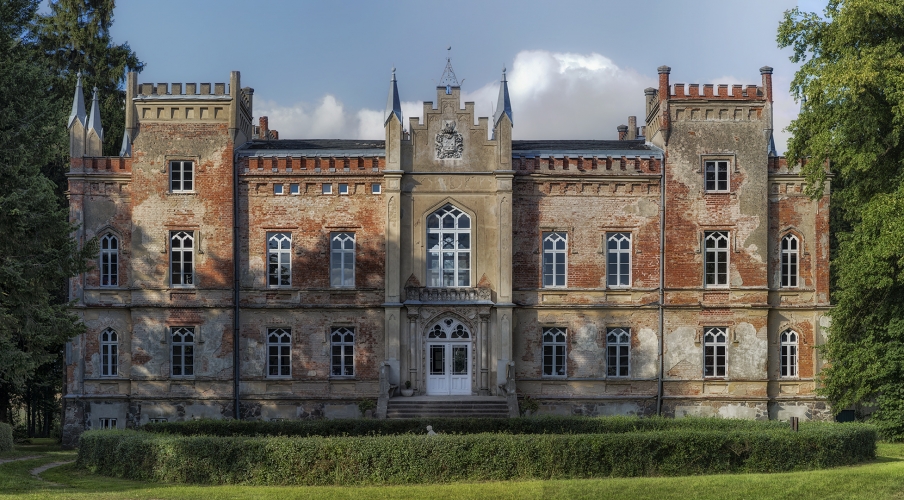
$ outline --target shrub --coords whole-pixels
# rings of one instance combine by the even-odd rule
[[[8,424],[4,423],[0,423],[0,452],[11,451],[13,448],[13,428]]]
[[[371,436],[367,437],[252,437],[182,436],[130,431],[88,431],[80,437],[78,464],[95,473],[140,480],[217,484],[318,485],[343,484],[402,484],[435,482],[703,474],[733,472],[774,472],[848,465],[876,457],[876,432],[872,427],[859,424],[803,424],[799,433],[786,428],[693,429],[689,427],[639,432],[525,435],[500,434]]]
[[[450,434],[496,433],[517,434],[590,434],[679,429],[708,430],[779,429],[788,428],[787,422],[771,421],[754,421],[707,418],[687,418],[681,419],[622,417],[539,417],[509,419],[487,418],[435,418],[375,420],[355,419],[274,421],[198,420],[147,424],[141,428],[149,432],[185,435],[248,436],[359,436],[413,434],[425,434],[427,425],[431,425],[436,432]]]

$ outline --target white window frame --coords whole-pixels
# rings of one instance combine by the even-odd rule
[[[105,234],[100,241],[100,253],[99,257],[100,265],[100,286],[105,287],[117,287],[119,284],[118,276],[119,254],[119,242],[117,236],[110,234]]]
[[[116,331],[111,328],[107,328],[100,333],[100,351],[101,373],[101,377],[118,377],[118,335]]]
[[[799,344],[800,336],[794,329],[787,329],[780,334],[780,378],[787,379],[797,379],[799,376]]]
[[[704,239],[704,286],[708,288],[729,288],[730,263],[730,233],[727,231],[706,231]],[[724,266],[724,270],[719,272],[719,265]],[[724,243],[724,247],[719,245]]]
[[[567,256],[568,244],[567,232],[544,232],[542,235],[543,260],[542,265],[542,284],[543,288],[563,288],[567,286],[567,278],[568,260]]]
[[[325,195],[331,195],[332,193],[332,184],[330,183],[323,183],[322,186],[322,194]]]
[[[354,377],[355,373],[355,334],[354,327],[346,326],[331,327],[330,338],[330,378],[347,378]]]
[[[292,244],[292,234],[288,232],[275,232],[271,233],[267,233],[267,286],[271,288],[289,287],[293,283],[291,278],[292,272],[291,252]]]
[[[195,254],[194,250],[195,232],[191,230],[179,230],[177,231],[170,231],[170,282],[172,287],[195,287]],[[178,238],[179,244],[179,248],[174,245]],[[189,271],[185,272],[186,266],[188,266]],[[185,246],[186,241],[190,244]]]
[[[382,190],[381,185],[380,183],[372,183],[371,186],[371,193],[374,194],[381,194]]]
[[[289,193],[292,195],[299,195],[300,193],[300,185],[297,183],[290,183]]]
[[[606,366],[608,378],[623,378],[630,377],[630,351],[631,337],[630,328],[615,327],[607,329],[606,344]]]
[[[275,183],[273,186],[273,191],[274,195],[284,195],[284,185],[280,183]]]
[[[730,191],[730,162],[727,160],[706,160],[704,163],[704,191],[710,193],[726,193]]]
[[[190,378],[195,376],[194,364],[196,338],[197,336],[195,327],[189,326],[174,326],[170,328],[170,373],[172,378]],[[187,363],[186,359],[190,359]]]
[[[157,417],[155,418],[149,418],[148,421],[150,423],[164,423],[168,421],[168,418]]]
[[[780,284],[781,288],[797,288],[799,284],[800,243],[800,239],[795,234],[787,234],[781,239],[780,256]]]
[[[266,341],[267,349],[267,363],[267,378],[286,378],[291,377],[292,373],[291,367],[292,363],[291,348],[291,330],[287,328],[268,328]]]
[[[330,235],[330,286],[333,288],[354,288],[355,284],[355,268],[356,236],[354,232],[332,232]]]
[[[169,163],[169,187],[171,193],[193,193],[196,181],[194,173],[194,162],[187,160],[171,160]]]
[[[102,417],[98,419],[99,429],[103,430],[108,429],[117,429],[117,418],[106,418]]]
[[[428,287],[471,287],[471,258],[473,251],[473,240],[471,230],[473,226],[470,215],[451,204],[447,204],[427,216],[427,265]],[[451,248],[441,248],[444,243],[450,244]],[[444,265],[447,261],[452,264],[447,269]],[[444,227],[447,221],[451,223],[449,227]],[[463,268],[462,263],[468,266]]]
[[[703,374],[704,378],[714,378],[723,379],[727,378],[728,356],[728,327],[705,327],[703,338]]]
[[[544,378],[567,378],[567,329],[558,327],[545,327],[542,331],[542,362],[541,373]]]
[[[632,286],[633,265],[632,252],[632,234],[629,232],[611,232],[606,234],[606,279],[607,287],[612,289],[629,288]],[[627,274],[622,272],[627,265]],[[627,249],[622,245],[627,242]]]
[[[348,195],[349,193],[349,185],[346,183],[339,183],[338,188],[338,194],[341,195]]]

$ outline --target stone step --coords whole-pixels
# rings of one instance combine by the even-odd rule
[[[387,418],[424,418],[447,417],[462,417],[505,418],[509,416],[508,407],[505,401],[498,398],[477,399],[469,398],[460,400],[448,399],[441,400],[421,397],[416,399],[408,398],[393,398],[389,400],[387,410]]]

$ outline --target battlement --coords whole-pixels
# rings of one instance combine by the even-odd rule
[[[731,85],[731,91],[729,94],[729,85],[725,84],[702,84],[703,90],[702,95],[700,92],[700,84],[687,84],[687,90],[682,82],[671,85],[671,90],[669,98],[673,100],[686,99],[711,99],[734,100],[766,101],[766,97],[763,87],[755,84],[744,86],[739,84]]]
[[[70,174],[131,174],[132,170],[132,161],[131,157],[87,157],[77,158],[71,158],[70,165]]]
[[[214,83],[212,88],[210,83],[201,83],[200,87],[195,83],[174,83],[170,84],[164,83],[142,83],[139,87],[136,97],[151,98],[183,98],[187,97],[196,98],[212,98],[221,97],[228,98],[231,94],[229,86],[225,83]]]
[[[273,155],[275,156],[253,156],[243,158],[240,163],[243,174],[296,174],[301,175],[341,173],[357,175],[371,174],[385,170],[385,156],[321,156],[317,155],[305,156]]]
[[[661,160],[652,155],[623,156],[573,156],[552,154],[547,156],[515,156],[512,160],[513,169],[517,174],[548,173],[584,175],[588,174],[607,175],[629,175],[657,173],[661,171]]]

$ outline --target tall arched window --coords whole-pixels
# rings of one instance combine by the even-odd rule
[[[451,204],[447,204],[435,212],[429,215],[427,219],[427,270],[429,287],[470,287],[471,221],[469,216]]]
[[[116,331],[110,328],[106,328],[101,334],[100,339],[101,371],[101,376],[114,376],[118,375],[118,337]]]
[[[118,286],[118,253],[119,247],[117,238],[111,234],[107,234],[100,239],[100,286]]]
[[[798,376],[798,334],[793,330],[789,329],[781,333],[780,342],[780,373],[781,377],[793,378]]]
[[[799,239],[791,233],[782,238],[781,243],[781,287],[798,287]]]

